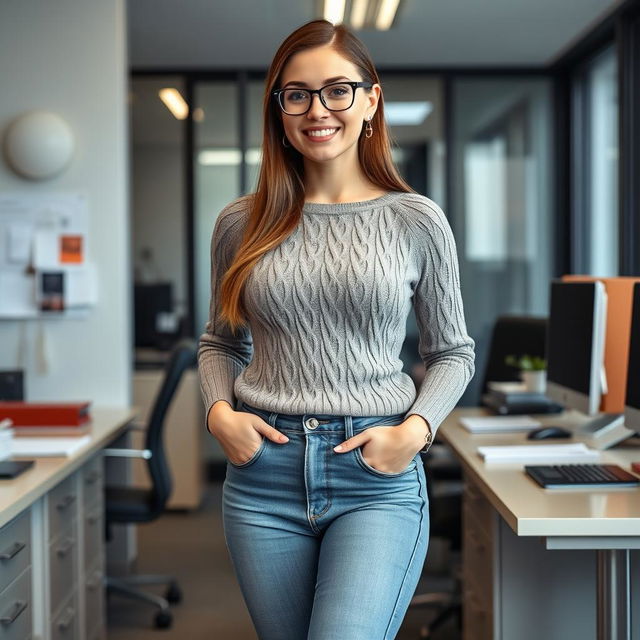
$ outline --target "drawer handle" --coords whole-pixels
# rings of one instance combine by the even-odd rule
[[[58,623],[58,627],[61,631],[65,631],[69,627],[75,616],[75,612],[73,608],[67,608],[67,615],[66,619],[60,620]]]
[[[93,591],[103,583],[103,581],[102,572],[98,572],[94,577],[88,581],[87,582],[87,588],[91,591]]]
[[[75,495],[69,494],[65,496],[63,500],[56,505],[57,510],[62,510],[69,506],[75,499]]]
[[[56,552],[58,556],[63,557],[71,550],[74,544],[74,540],[72,539],[68,539],[68,542],[66,546],[58,548]]]
[[[0,553],[0,560],[10,560],[26,546],[26,543],[20,542],[15,542],[12,548],[7,551]]]
[[[14,607],[14,611],[7,616],[0,617],[0,623],[6,626],[12,624],[21,613],[27,608],[28,604],[26,601],[16,601]]]
[[[96,482],[100,476],[99,472],[94,470],[95,471],[93,471],[87,475],[85,480],[86,484],[92,484]]]

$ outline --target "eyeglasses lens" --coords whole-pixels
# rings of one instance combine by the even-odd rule
[[[328,109],[336,111],[348,109],[351,105],[353,100],[353,90],[351,86],[346,84],[332,84],[323,88],[321,92],[322,100]],[[286,113],[294,115],[306,112],[309,108],[311,100],[311,95],[307,90],[301,89],[285,89],[281,95],[281,104],[283,109]]]

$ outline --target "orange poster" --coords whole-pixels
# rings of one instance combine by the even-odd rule
[[[79,264],[83,263],[83,235],[60,235],[60,264]]]

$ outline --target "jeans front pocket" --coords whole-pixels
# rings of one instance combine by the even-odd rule
[[[228,457],[227,461],[232,467],[240,469],[244,469],[250,466],[256,462],[260,458],[264,451],[266,447],[267,443],[269,439],[262,435],[262,440],[258,448],[248,460],[242,463],[236,463],[232,462]]]
[[[399,426],[405,419],[405,413],[386,416],[357,419],[353,427],[354,435],[361,433],[368,428],[380,426]],[[378,477],[389,478],[402,476],[411,472],[415,467],[418,454],[412,459],[404,469],[399,472],[386,472],[379,470],[367,463],[362,454],[362,447],[357,447],[354,451],[355,458],[361,468],[367,472]]]
[[[399,472],[386,472],[376,469],[366,462],[362,454],[361,447],[357,447],[354,451],[356,460],[365,471],[376,476],[386,478],[390,478],[402,476],[409,473],[415,469],[416,465],[416,457],[414,457],[404,469]]]

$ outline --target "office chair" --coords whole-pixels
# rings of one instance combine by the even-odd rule
[[[104,449],[105,456],[142,458],[147,461],[151,484],[150,489],[128,486],[105,486],[105,518],[107,541],[111,538],[110,526],[115,523],[140,523],[153,521],[163,513],[172,489],[172,481],[163,446],[163,430],[168,410],[184,371],[196,365],[196,343],[186,339],[179,342],[172,352],[165,368],[165,376],[154,402],[149,422],[145,427],[145,446],[144,450],[130,449]],[[169,609],[169,604],[179,603],[182,598],[181,591],[174,577],[158,575],[133,575],[120,578],[107,576],[105,582],[107,591],[134,598],[157,606],[160,610],[155,614],[154,623],[157,628],[169,628],[172,623],[172,615]],[[164,598],[133,587],[145,584],[168,584]]]
[[[462,509],[463,475],[459,464],[444,445],[436,443],[423,455],[430,508],[430,536],[444,538],[450,541],[450,550],[459,557],[462,549]],[[493,326],[488,358],[484,371],[481,395],[487,392],[489,381],[517,381],[519,372],[505,363],[506,356],[512,354],[545,357],[547,319],[543,317],[504,315],[498,317]],[[409,607],[436,607],[438,612],[435,618],[421,629],[421,638],[428,638],[452,616],[457,616],[457,626],[461,631],[462,621],[462,564],[456,563],[451,569],[450,575],[454,586],[451,592],[415,594],[410,603]],[[419,366],[410,370],[417,387],[421,383],[424,369],[420,373]]]

